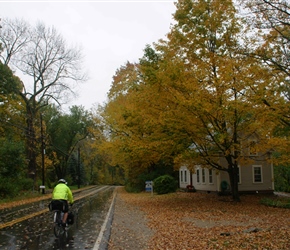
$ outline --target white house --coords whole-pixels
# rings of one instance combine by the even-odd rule
[[[274,190],[274,181],[273,164],[265,160],[258,159],[252,164],[239,166],[239,192],[246,193],[251,193],[255,192],[262,193],[272,193]],[[179,185],[181,189],[186,189],[188,185],[192,185],[197,191],[218,192],[225,191],[221,189],[227,188],[230,189],[230,182],[228,173],[224,171],[219,171],[214,169],[204,168],[197,165],[192,173],[186,166],[182,166],[179,170]]]

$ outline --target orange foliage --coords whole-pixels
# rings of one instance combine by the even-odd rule
[[[160,196],[156,195],[152,197],[149,193],[137,194],[129,194],[124,191],[119,194],[126,202],[139,207],[146,215],[149,227],[154,231],[154,235],[149,244],[151,249],[212,249],[290,249],[290,210],[287,209],[267,207],[259,203],[261,196],[251,195],[241,196],[242,202],[232,202],[227,198],[218,196],[214,194],[190,193],[185,193],[181,192]]]

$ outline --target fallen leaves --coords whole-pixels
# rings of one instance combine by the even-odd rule
[[[47,195],[43,195],[35,197],[24,199],[23,198],[19,200],[17,200],[12,202],[0,203],[0,210],[3,209],[15,207],[31,203],[47,199],[51,198],[51,194],[45,194]]]
[[[135,194],[127,193],[124,190],[120,192],[120,197],[129,204],[136,206],[145,213],[147,220],[147,225],[155,232],[150,241],[148,249],[186,249],[233,249],[268,249],[275,250],[290,249],[290,210],[288,209],[267,207],[259,203],[261,196],[252,195],[242,196],[240,203],[226,202],[218,196],[214,194],[196,193],[187,193],[179,192],[171,194],[150,196],[148,193]]]

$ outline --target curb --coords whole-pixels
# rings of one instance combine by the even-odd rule
[[[115,189],[113,195],[113,197],[109,210],[107,214],[104,222],[102,225],[100,232],[93,248],[93,250],[104,250],[108,249],[108,244],[110,236],[111,231],[111,227],[113,218],[115,201],[117,192],[115,187]]]

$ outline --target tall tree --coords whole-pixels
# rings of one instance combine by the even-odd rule
[[[57,178],[63,178],[67,175],[67,170],[68,162],[72,154],[77,154],[78,147],[81,147],[80,142],[87,139],[87,136],[90,136],[89,128],[92,122],[89,113],[85,111],[83,107],[74,106],[70,108],[70,113],[64,114],[53,107],[49,112],[47,111],[44,119],[47,125],[47,129],[46,129],[48,138],[47,147],[47,156],[50,157]]]
[[[4,125],[11,122],[12,116],[20,118],[19,115],[23,108],[23,104],[21,98],[16,93],[22,90],[22,85],[20,79],[14,75],[10,68],[6,65],[5,65],[0,62],[0,101],[1,127],[5,128],[5,132],[10,131],[8,127]],[[19,123],[15,120],[14,121],[15,123]],[[22,123],[22,127],[24,127],[23,125]],[[11,129],[11,124],[10,127]]]
[[[269,142],[265,135],[273,128],[274,124],[265,114],[261,103],[257,103],[252,88],[260,84],[267,86],[274,78],[264,65],[260,65],[254,60],[248,58],[239,52],[246,42],[243,38],[242,20],[238,18],[233,2],[228,0],[193,1],[189,0],[181,0],[176,3],[177,9],[174,15],[176,22],[168,36],[168,41],[159,42],[156,46],[157,51],[161,52],[162,57],[159,61],[157,75],[158,81],[154,80],[154,85],[158,85],[158,91],[154,97],[163,96],[163,122],[170,134],[177,135],[183,143],[178,145],[185,151],[176,158],[176,162],[187,163],[191,166],[195,164],[228,172],[231,184],[233,200],[239,201],[238,184],[238,165],[244,165],[250,160],[241,149],[241,144],[245,148],[249,147],[249,138],[255,134],[259,135],[260,151],[266,152],[270,149]],[[264,131],[262,125],[266,121],[269,127]],[[151,97],[154,103],[158,98]]]
[[[0,40],[2,44],[3,50],[1,57],[2,62],[16,68],[22,75],[23,88],[16,93],[22,98],[25,105],[26,111],[26,145],[27,157],[29,160],[28,169],[29,173],[36,173],[37,168],[36,157],[37,157],[36,146],[37,137],[36,132],[36,128],[40,122],[37,120],[40,110],[49,103],[54,102],[60,104],[63,98],[67,98],[69,93],[72,93],[71,83],[75,81],[83,81],[86,77],[82,74],[81,63],[82,58],[81,51],[77,48],[70,48],[60,34],[53,27],[49,28],[40,22],[34,27],[29,26],[26,22],[22,21],[5,19],[2,24],[3,28],[0,35]]]
[[[260,86],[260,88],[256,88],[255,90],[261,101],[265,104],[265,108],[269,109],[272,113],[272,117],[280,122],[276,129],[275,137],[279,138],[288,138],[288,145],[283,144],[283,146],[279,150],[279,157],[275,157],[274,160],[285,165],[289,164],[289,158],[290,142],[289,138],[290,120],[290,86],[289,82],[290,72],[290,3],[286,0],[258,0],[256,1],[240,0],[248,11],[248,19],[252,28],[256,30],[255,35],[255,46],[250,46],[246,52],[247,55],[256,59],[262,64],[267,64],[274,73],[276,78],[271,87]]]
[[[25,181],[24,173],[26,173],[25,168],[26,161],[25,160],[24,147],[23,142],[25,130],[25,122],[22,114],[23,108],[23,104],[19,96],[14,93],[21,90],[22,87],[21,82],[18,77],[14,76],[13,73],[8,66],[3,64],[0,61],[0,183],[1,181],[0,190],[0,196],[5,197],[10,195],[12,196],[17,195],[18,190],[22,187],[22,191],[27,188],[31,188],[32,184],[28,187],[24,185]],[[12,181],[18,183],[12,189],[11,185]]]
[[[113,155],[114,163],[125,167],[129,173],[139,173],[151,164],[164,159],[169,159],[175,156],[176,164],[188,164],[189,167],[198,165],[228,172],[231,184],[233,199],[239,201],[238,184],[238,167],[246,167],[253,159],[246,153],[252,147],[261,153],[259,160],[265,160],[269,151],[279,144],[285,146],[285,141],[273,139],[272,135],[277,123],[272,109],[265,109],[265,100],[269,100],[276,105],[284,102],[284,97],[276,86],[285,78],[278,69],[254,57],[250,57],[244,53],[246,47],[255,47],[252,40],[248,39],[247,26],[243,19],[238,17],[233,1],[227,0],[201,0],[197,1],[187,0],[179,0],[176,4],[177,10],[174,16],[176,23],[172,28],[165,41],[161,40],[154,44],[155,48],[146,47],[144,56],[138,65],[127,65],[117,72],[110,93],[111,98],[105,108],[103,117],[112,136],[109,141]],[[258,140],[258,144],[252,145],[252,138]]]
[[[256,1],[240,0],[249,11],[248,19],[252,27],[257,30],[256,35],[256,46],[252,46],[248,49],[252,48],[249,53],[249,55],[254,57],[273,68],[276,69],[277,75],[281,75],[280,82],[276,81],[276,90],[278,95],[284,97],[284,102],[280,101],[278,105],[269,98],[265,97],[263,101],[267,107],[275,111],[276,114],[284,126],[290,126],[290,86],[289,82],[290,72],[290,3],[286,0],[258,0]]]
[[[102,118],[109,134],[110,138],[108,142],[103,144],[103,147],[107,149],[111,156],[110,159],[110,164],[113,166],[118,164],[121,166],[129,173],[133,166],[139,165],[135,162],[141,158],[135,157],[132,153],[132,148],[134,144],[134,136],[139,136],[132,131],[135,127],[135,126],[139,121],[134,118],[139,118],[134,115],[135,111],[132,100],[134,91],[138,86],[138,72],[137,65],[127,62],[126,65],[120,67],[116,72],[113,78],[113,82],[110,90],[108,94],[109,101],[103,109],[102,114]]]
[[[110,164],[113,166],[119,166],[125,170],[125,174],[131,185],[135,185],[141,181],[140,176],[153,171],[161,160],[165,161],[164,157],[171,158],[166,155],[167,150],[165,146],[169,144],[162,140],[157,141],[162,137],[153,126],[152,122],[153,114],[146,110],[149,106],[150,100],[150,88],[147,92],[145,88],[146,83],[144,82],[145,74],[139,70],[139,64],[128,63],[117,70],[113,80],[112,86],[108,95],[109,101],[102,113],[104,121],[109,132],[110,140],[102,146],[110,153]],[[159,138],[153,141],[153,134]],[[150,52],[150,48],[146,48],[146,54]],[[141,184],[143,189],[144,182]],[[157,120],[159,118],[153,118]]]

